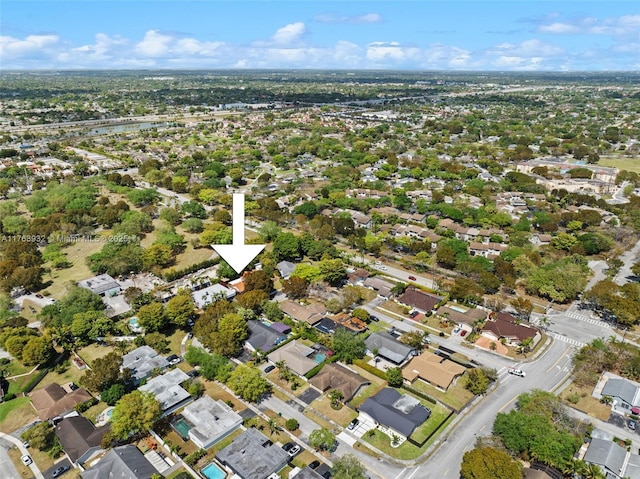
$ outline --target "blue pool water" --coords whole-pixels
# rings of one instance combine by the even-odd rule
[[[457,306],[452,305],[448,305],[449,308],[453,310],[461,313],[465,313],[467,310],[467,309]]]
[[[219,468],[214,462],[208,465],[201,471],[203,475],[209,479],[224,479],[226,476],[226,472]]]
[[[314,361],[318,364],[319,364],[325,361],[326,357],[326,355],[321,353],[316,353],[314,356]]]

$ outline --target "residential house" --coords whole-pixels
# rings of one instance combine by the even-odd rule
[[[83,388],[79,388],[74,391],[68,392],[57,383],[51,383],[45,387],[37,390],[29,394],[32,406],[35,410],[41,420],[48,420],[58,416],[62,416],[74,410],[76,405],[90,400],[93,397]]]
[[[121,369],[130,369],[132,380],[137,384],[151,375],[154,370],[166,368],[169,364],[166,358],[158,354],[154,349],[147,345],[144,345],[133,350],[123,356]]]
[[[486,312],[475,308],[467,308],[456,305],[451,307],[446,305],[437,309],[436,315],[446,319],[471,333],[475,324],[486,319]]]
[[[418,354],[416,349],[397,340],[386,332],[374,332],[365,339],[365,344],[370,354],[375,356],[379,356],[397,365],[402,365],[410,359]]]
[[[405,305],[425,314],[431,311],[436,305],[442,301],[442,297],[424,292],[414,287],[408,287],[402,295],[397,298],[397,302]]]
[[[281,277],[285,280],[289,278],[294,271],[296,267],[296,266],[293,262],[287,261],[281,261],[276,265]]]
[[[342,325],[327,317],[323,317],[316,323],[315,323],[313,327],[322,333],[327,334],[334,334],[336,330],[340,328],[347,329]]]
[[[189,379],[188,375],[180,369],[176,368],[161,375],[148,380],[145,385],[139,387],[138,389],[143,392],[147,392],[153,394],[156,399],[160,404],[163,412],[163,416],[167,415],[191,401],[192,397],[180,384]]]
[[[220,440],[237,429],[243,422],[242,417],[238,414],[229,406],[221,400],[215,400],[205,394],[201,398],[190,404],[182,411],[181,415],[190,427],[188,434],[189,439],[201,449],[207,449]]]
[[[251,320],[247,322],[250,334],[246,342],[247,347],[254,351],[267,352],[271,350],[286,339],[286,334],[266,325],[259,321]]]
[[[422,380],[445,392],[454,382],[459,377],[463,375],[466,370],[464,366],[430,352],[426,351],[416,357],[412,358],[408,364],[402,370],[403,379],[409,383],[413,383],[417,380]]]
[[[309,380],[310,384],[324,392],[331,390],[337,390],[341,392],[344,402],[348,402],[365,386],[369,385],[371,382],[344,366],[336,363],[330,363],[325,365],[319,373]]]
[[[541,338],[540,332],[536,329],[522,324],[518,324],[517,319],[508,313],[498,313],[487,320],[481,330],[482,335],[494,341],[504,340],[509,345],[516,345],[520,344],[526,339],[531,338],[532,342],[531,347],[535,346]]]
[[[625,379],[621,377],[609,377],[601,391],[601,396],[610,396],[613,400],[613,407],[623,412],[631,413],[632,408],[640,407],[640,385],[636,382]]]
[[[335,315],[330,319],[338,325],[340,325],[353,332],[364,332],[367,328],[366,323],[350,314],[346,313],[339,313]]]
[[[535,233],[533,234],[532,234],[529,240],[533,245],[538,246],[545,245],[549,244],[552,238],[552,236],[548,234],[541,234]]]
[[[284,314],[299,322],[305,322],[311,325],[313,325],[322,319],[322,318],[326,313],[326,308],[321,303],[313,302],[306,305],[300,305],[302,304],[289,300],[287,300],[280,303],[280,307]]]
[[[283,468],[288,462],[290,458],[289,454],[278,445],[273,443],[265,436],[254,428],[249,428],[239,435],[231,444],[220,451],[216,456],[219,461],[243,479],[265,479],[271,474]]]
[[[639,456],[628,451],[617,443],[610,440],[596,438],[592,438],[585,454],[583,460],[589,464],[595,464],[599,466],[606,479],[620,479],[624,478],[633,479],[640,479],[640,456]]]
[[[236,290],[232,288],[228,288],[220,284],[214,284],[206,288],[193,292],[192,296],[195,304],[198,309],[204,309],[209,304],[221,298],[229,300],[235,296]]]
[[[123,446],[117,446],[105,454],[98,462],[94,463],[91,467],[80,474],[81,479],[103,479],[107,478],[122,479],[150,479],[155,475],[159,473],[135,445],[128,444]]]
[[[355,270],[347,272],[347,282],[351,285],[359,285],[363,283],[369,276],[369,272],[362,268],[356,268]]]
[[[121,291],[121,286],[114,278],[107,274],[102,274],[97,276],[84,280],[78,282],[78,286],[88,290],[103,297],[108,296],[113,296],[119,294]]]
[[[363,284],[364,286],[375,291],[379,297],[387,298],[391,297],[392,293],[391,291],[394,287],[395,283],[384,279],[378,276],[366,278]]]
[[[323,479],[323,477],[317,470],[311,469],[311,468],[307,466],[299,471],[295,476],[291,476],[296,478],[297,479]]]
[[[56,424],[54,432],[70,462],[77,466],[85,463],[104,450],[100,447],[103,436],[112,428],[110,424],[97,428],[85,417],[77,415],[72,417],[66,417]]]
[[[429,418],[431,411],[420,403],[418,400],[410,396],[400,394],[396,389],[388,388],[384,388],[375,395],[366,399],[359,409],[359,413],[375,423],[378,429],[392,437],[396,435],[402,438],[408,438],[412,434],[414,430],[425,422]]]
[[[492,242],[486,243],[475,242],[471,242],[469,246],[469,252],[470,256],[482,256],[489,259],[494,259],[500,255],[500,253],[509,247],[505,244]]]
[[[268,359],[275,364],[280,361],[284,361],[287,367],[298,375],[303,376],[318,364],[311,358],[315,357],[316,352],[314,349],[304,345],[296,340],[293,340],[269,354]]]

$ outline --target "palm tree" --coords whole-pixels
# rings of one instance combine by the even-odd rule
[[[562,466],[562,473],[569,477],[574,478],[578,475],[582,473],[582,471],[586,468],[586,464],[584,461],[571,458]]]
[[[605,475],[604,475],[600,466],[591,463],[587,465],[585,469],[581,473],[585,479],[605,479]]]
[[[280,430],[280,426],[275,418],[270,418],[267,424],[268,427],[270,432],[270,435],[272,435]]]
[[[542,316],[539,321],[539,323],[542,328],[542,329],[547,330],[551,323],[551,322],[547,316]]]

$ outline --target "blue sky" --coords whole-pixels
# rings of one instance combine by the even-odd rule
[[[618,70],[640,70],[640,1],[456,1],[405,0],[385,1],[229,1],[97,1],[87,0],[65,1],[3,1],[0,5],[0,69],[31,69],[296,68],[533,71]]]

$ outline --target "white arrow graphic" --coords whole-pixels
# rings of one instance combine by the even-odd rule
[[[244,219],[245,215],[244,204],[244,194],[239,194],[233,194],[232,205],[232,233],[233,239],[231,245],[212,245],[213,249],[238,273],[244,270],[249,263],[264,249],[266,245],[244,245]]]

